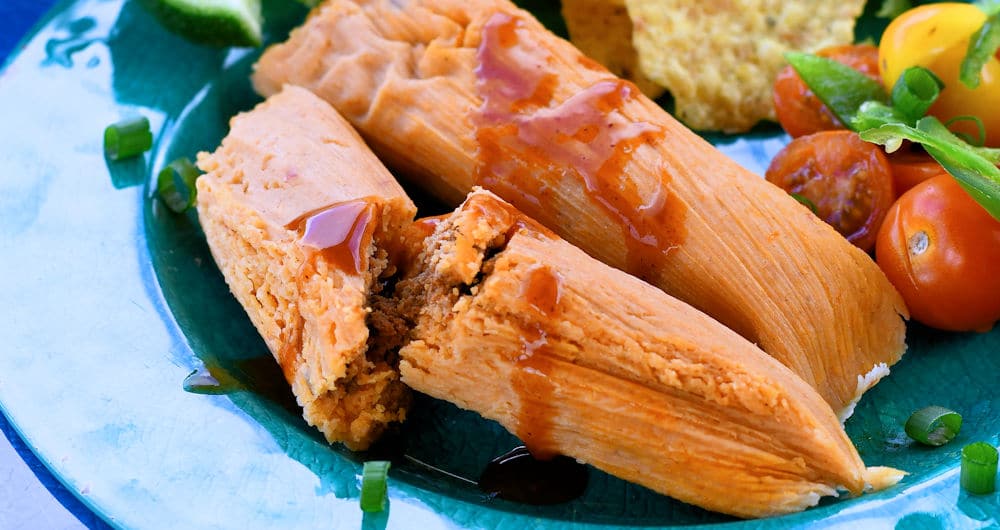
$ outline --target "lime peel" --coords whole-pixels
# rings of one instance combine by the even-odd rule
[[[262,42],[262,16],[260,0],[140,0],[147,9],[167,29],[195,43],[216,46],[260,46]]]

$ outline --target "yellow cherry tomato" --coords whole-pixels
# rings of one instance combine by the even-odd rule
[[[960,65],[966,53],[971,35],[980,28],[987,18],[983,11],[973,5],[962,3],[938,3],[924,5],[907,11],[892,21],[883,34],[879,47],[879,66],[884,85],[890,90],[905,69],[912,66],[922,66],[934,72],[945,84],[940,96],[928,113],[945,122],[960,116],[975,116],[982,120],[986,130],[986,145],[1000,146],[1000,60],[993,56],[981,70],[980,85],[975,89],[967,88],[959,79]],[[949,128],[976,136],[977,128],[970,122],[956,122]]]

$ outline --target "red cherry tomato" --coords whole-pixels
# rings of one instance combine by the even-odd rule
[[[787,133],[793,137],[798,137],[824,130],[844,129],[843,125],[807,86],[790,65],[779,71],[774,87],[773,96],[777,119]],[[817,55],[829,58],[858,70],[874,80],[881,82],[878,66],[878,48],[870,45],[841,45],[820,50]]]
[[[922,182],[900,197],[890,210],[878,235],[876,253],[878,264],[903,297],[913,318],[935,328],[956,331],[988,331],[1000,317],[1000,276],[996,267],[1000,260],[1000,222],[993,218],[966,193],[951,176],[941,175]]]
[[[914,152],[902,149],[888,156],[892,172],[895,191],[898,197],[921,182],[944,173],[944,168],[931,157],[925,153]]]
[[[845,130],[820,132],[794,139],[773,159],[766,173],[766,179],[789,192],[806,198],[816,206],[816,214],[857,246],[865,250],[872,248],[880,225],[894,198],[893,182],[888,162],[880,147],[860,139],[856,133]]]

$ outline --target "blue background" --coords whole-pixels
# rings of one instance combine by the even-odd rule
[[[86,507],[55,478],[25,445],[4,416],[0,413],[0,431],[3,435],[0,439],[0,529],[9,530],[29,529],[35,530],[91,528],[104,530],[110,527]],[[9,56],[17,52],[18,45],[35,25],[56,2],[52,0],[0,0],[0,62],[5,63]]]

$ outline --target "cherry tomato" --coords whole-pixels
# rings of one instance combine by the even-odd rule
[[[843,125],[807,86],[789,64],[779,72],[775,82],[773,96],[777,119],[787,133],[793,137],[798,137],[824,130],[844,129]],[[826,48],[817,52],[817,55],[829,58],[858,70],[871,78],[881,82],[878,66],[878,49],[870,45],[844,45]]]
[[[895,192],[898,197],[921,182],[946,172],[944,168],[931,157],[925,153],[915,152],[902,149],[888,156],[893,178]]]
[[[942,175],[924,181],[900,197],[890,210],[878,235],[876,251],[877,262],[904,299],[914,319],[936,328],[955,331],[988,331],[1000,317],[1000,276],[997,272],[997,265],[1000,261],[1000,224],[972,199],[951,176]]]
[[[879,49],[879,62],[883,82],[890,90],[903,71],[910,66],[922,66],[931,70],[944,82],[945,87],[928,113],[946,122],[960,116],[975,116],[981,119],[986,128],[986,145],[1000,146],[1000,58],[990,58],[981,71],[980,85],[975,89],[967,88],[959,79],[960,65],[966,53],[970,36],[980,28],[986,19],[984,12],[973,5],[962,3],[937,3],[924,5],[907,11],[892,21],[883,34]],[[958,121],[949,128],[978,137],[978,129],[972,122]]]
[[[880,225],[894,198],[893,183],[889,164],[880,147],[860,139],[856,133],[845,130],[825,131],[794,139],[773,159],[766,173],[767,180],[790,192],[807,199],[815,205],[817,215],[836,229],[852,243],[865,250],[872,248]]]

